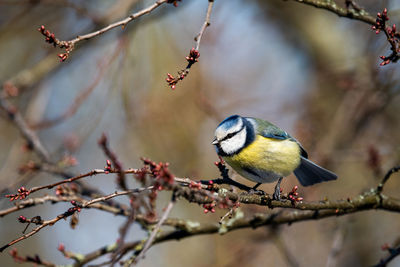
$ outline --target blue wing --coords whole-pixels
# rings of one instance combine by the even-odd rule
[[[268,129],[261,132],[261,135],[267,138],[279,139],[280,140],[285,140],[291,137],[287,134],[287,132],[281,130],[275,131],[275,129]]]

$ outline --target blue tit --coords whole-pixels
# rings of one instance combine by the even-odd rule
[[[337,175],[332,172],[317,165],[308,159],[307,153],[299,142],[285,131],[267,121],[261,119],[248,117],[242,117],[238,115],[233,115],[222,121],[215,130],[215,140],[211,143],[215,146],[217,154],[223,158],[234,170],[242,176],[256,183],[255,190],[261,183],[270,183],[278,180],[273,195],[274,199],[280,199],[280,183],[283,177],[287,176],[293,172],[303,186],[308,186],[325,181],[333,180],[337,179]]]

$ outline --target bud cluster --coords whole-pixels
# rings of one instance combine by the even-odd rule
[[[186,77],[189,72],[189,70],[194,63],[198,62],[198,57],[199,59],[200,55],[199,51],[194,48],[192,48],[189,53],[190,54],[184,58],[188,61],[188,64],[185,70],[178,71],[178,76],[174,77],[172,74],[168,73],[167,72],[167,76],[166,81],[171,88],[172,89],[174,90],[176,88],[176,84],[181,80],[182,80]]]
[[[384,32],[386,36],[389,43],[390,43],[392,52],[391,55],[387,56],[380,56],[380,57],[382,61],[380,64],[382,66],[389,64],[391,62],[396,62],[400,57],[399,55],[400,51],[400,45],[399,47],[400,39],[400,32],[397,32],[397,29],[395,23],[391,26],[387,26],[386,23],[389,19],[388,14],[388,12],[386,8],[381,12],[383,13],[379,12],[377,14],[376,22],[374,26],[372,26],[372,29],[375,30],[375,33],[378,34],[382,31]]]
[[[20,200],[24,199],[30,194],[30,190],[28,190],[24,187],[23,186],[19,188],[17,192],[19,193],[15,194],[9,194],[4,197],[11,199],[9,200],[12,201],[20,199]]]
[[[51,44],[55,47],[57,46],[61,48],[66,48],[65,53],[62,53],[58,54],[58,56],[62,62],[66,60],[68,57],[73,48],[73,46],[71,42],[61,41],[56,38],[54,33],[52,33],[48,30],[46,29],[44,25],[41,25],[38,29],[38,30],[41,34],[45,36],[45,41],[50,44]]]
[[[298,188],[298,186],[294,186],[292,190],[289,192],[287,198],[293,203],[291,204],[295,204],[296,202],[300,202],[304,199],[301,197],[299,197],[299,193],[297,192]]]

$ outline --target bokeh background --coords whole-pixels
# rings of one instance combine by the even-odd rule
[[[386,170],[400,161],[400,101],[399,64],[379,67],[379,56],[389,54],[389,46],[383,34],[376,35],[368,24],[335,16],[329,12],[289,1],[245,1],[235,0],[215,2],[210,26],[206,31],[200,47],[200,60],[192,68],[188,77],[179,83],[173,92],[165,82],[167,72],[174,74],[185,66],[185,59],[204,20],[208,1],[182,1],[177,8],[166,5],[130,24],[123,30],[117,28],[89,41],[80,43],[66,62],[60,63],[56,54],[63,52],[47,44],[37,28],[44,25],[61,39],[70,39],[77,35],[95,30],[149,5],[153,1],[121,0],[117,1],[97,0],[10,1],[0,0],[0,82],[4,84],[11,81],[18,86],[19,94],[11,99],[31,125],[35,126],[40,138],[55,160],[60,160],[67,155],[76,157],[78,164],[68,169],[77,173],[103,167],[106,159],[96,142],[105,132],[124,167],[141,167],[140,157],[148,157],[156,161],[170,162],[174,175],[196,179],[210,179],[219,176],[213,163],[217,158],[211,144],[215,127],[222,119],[232,114],[258,117],[274,122],[300,140],[314,161],[336,172],[340,176],[337,181],[299,189],[305,200],[342,199],[356,195],[375,186]],[[202,236],[155,245],[138,266],[366,266],[376,263],[386,254],[381,249],[382,244],[399,242],[400,222],[398,214],[379,211],[368,211],[346,216],[271,228],[240,230],[224,235]],[[63,221],[16,245],[21,254],[38,254],[45,259],[61,264],[73,263],[57,251],[58,244],[63,242],[68,250],[85,253],[114,242],[125,219],[95,210],[84,210],[79,215],[79,223],[74,231]],[[19,174],[18,168],[36,156],[24,148],[25,143],[14,126],[3,115],[0,120],[0,187],[3,192],[13,192],[21,185],[28,187],[59,181],[59,177],[41,172],[27,175]],[[47,204],[0,218],[0,241],[2,245],[20,235],[24,225],[17,223],[16,216],[52,218],[66,210],[69,204]],[[170,216],[202,221],[217,221],[226,211],[218,211],[214,214],[204,214],[202,207],[181,200]],[[358,3],[373,15],[387,7],[391,23],[400,23],[400,2],[396,0],[379,1],[365,0]],[[91,185],[99,188],[106,194],[116,191],[115,175],[103,175],[86,179]],[[399,196],[400,180],[394,178],[388,182],[385,193],[394,197]],[[74,105],[77,109],[64,119],[50,125],[37,125],[45,120],[57,118]],[[138,240],[146,236],[139,226],[129,232],[128,240]],[[288,191],[299,182],[291,175],[281,183],[284,190]],[[16,265],[6,251],[0,255],[0,266]],[[242,206],[244,214],[269,211],[264,207]],[[160,196],[157,207],[161,210],[168,201],[168,194]],[[1,210],[12,205],[2,197],[0,204]],[[274,185],[262,185],[263,191],[272,192]],[[400,266],[400,258],[389,265]],[[241,178],[232,174],[239,182],[248,183]]]

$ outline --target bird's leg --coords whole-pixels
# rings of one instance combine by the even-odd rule
[[[237,187],[242,190],[244,190],[249,192],[254,189],[250,187],[249,187],[234,180],[227,176],[227,177],[220,178],[211,180],[201,180],[200,182],[203,184],[209,185],[212,184],[226,184],[231,185]],[[258,191],[257,189],[256,191]]]
[[[275,189],[273,195],[273,200],[278,200],[279,202],[281,198],[280,197],[280,184],[283,178],[284,177],[280,177],[275,187]]]
[[[257,188],[257,187],[261,185],[261,183],[258,183],[251,189],[256,190]]]

